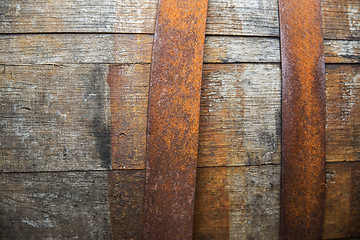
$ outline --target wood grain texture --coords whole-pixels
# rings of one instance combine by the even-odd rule
[[[0,14],[0,33],[7,33],[73,32],[124,33],[153,33],[155,24],[156,0],[135,1],[127,0],[108,0],[93,2],[86,0],[71,1],[71,0],[53,1],[41,0],[36,2],[23,0],[16,1],[5,0],[1,3]],[[279,36],[278,9],[276,0],[235,0],[231,1],[219,0],[210,0],[209,4],[206,34],[220,35],[275,36]],[[359,0],[322,0],[322,12],[325,38],[332,39],[352,39],[360,37]]]
[[[112,239],[142,239],[143,233],[143,205],[145,178],[145,170],[114,170],[108,172],[109,182],[109,201],[111,217],[111,225]]]
[[[279,239],[280,210],[280,165],[274,166],[233,167],[198,168],[195,211],[194,239]]]
[[[24,34],[18,35],[0,35],[0,64],[55,64],[78,63],[131,63],[144,62],[149,63],[150,61],[153,38],[152,35],[139,35],[123,34],[119,35],[113,34],[32,34],[30,35]]]
[[[148,102],[148,96],[150,69],[150,65],[133,64],[128,65],[110,65],[107,81],[110,87],[111,115],[111,142],[112,148],[111,152],[112,158],[112,165],[113,169],[143,169],[144,167],[146,144],[147,112]]]
[[[360,238],[360,163],[356,162],[345,162],[341,163],[326,163],[326,172],[327,179],[326,184],[325,217],[323,238],[326,239]]]
[[[121,169],[144,169],[149,69],[149,64],[136,64],[114,65],[111,75],[109,69],[109,65],[81,64],[75,65],[3,66],[0,76],[1,108],[1,171],[26,171],[92,169],[104,169],[108,167],[111,159],[110,152],[110,141],[119,142],[120,148],[116,155],[112,156],[114,167]],[[204,64],[201,105],[199,155],[198,162],[199,166],[222,166],[255,165],[280,162],[280,116],[280,70],[278,64]],[[359,161],[359,70],[359,65],[327,65],[327,161]],[[110,140],[110,91],[106,81],[111,85],[109,76],[120,78],[121,85],[117,92],[119,96],[114,104],[119,109],[118,114],[112,116],[122,125],[118,133],[113,133]]]
[[[36,34],[29,35],[24,34],[18,35],[0,35],[0,64],[57,64],[80,63],[150,63],[153,39],[153,35],[129,34]],[[205,40],[204,63],[237,63],[244,62],[248,63],[255,62],[270,63],[280,62],[280,47],[278,38],[254,37],[206,36]],[[338,40],[325,40],[325,59],[327,63],[360,63],[359,52],[360,41]]]
[[[24,0],[15,2],[8,0],[2,3],[0,23],[0,32],[4,33],[17,32],[106,32],[129,33],[153,33],[154,31],[156,8],[157,0],[136,1],[126,0],[119,1],[115,0],[108,0],[93,2],[87,0],[73,1],[69,0],[61,1],[50,1],[42,0],[35,3]],[[222,0],[209,1],[207,28],[207,34],[227,34],[234,35],[236,34],[247,35],[273,36],[278,35],[277,10],[276,1],[272,0],[238,0],[229,2]]]
[[[0,239],[59,239],[111,239],[109,208],[107,194],[107,175],[106,171],[100,171],[96,172],[64,172],[42,173],[0,173]]]
[[[324,50],[325,62],[328,63],[360,63],[360,41],[350,40],[324,40]]]
[[[360,39],[360,0],[322,0],[322,13],[324,33],[324,38],[331,39]]]
[[[328,162],[343,161],[360,161],[360,65],[327,65],[326,79],[327,99],[327,118],[326,135],[327,153],[326,157]]]
[[[204,65],[203,72],[201,102],[198,166],[229,166],[252,165],[280,163],[280,85],[281,81],[279,64],[258,64],[254,65],[250,64],[215,64],[209,65]]]
[[[103,170],[111,168],[110,143],[110,114],[109,91],[106,81],[109,66],[103,65],[66,65],[62,66],[44,65],[38,66],[5,66],[0,73],[0,97],[1,101],[0,110],[1,114],[0,125],[0,144],[1,154],[0,166],[1,171],[38,171],[69,170]]]

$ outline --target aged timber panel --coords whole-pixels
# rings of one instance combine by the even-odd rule
[[[198,168],[196,195],[194,235],[194,239],[278,239],[279,234],[280,216],[280,165],[273,166],[232,167]]]
[[[109,118],[110,114],[109,91],[106,82],[108,71],[108,65],[70,65],[56,66],[52,65],[14,66],[4,66],[0,74],[0,95],[1,103],[0,110],[1,114],[0,125],[1,171],[35,171],[107,169],[111,167],[110,144],[110,133]]]
[[[322,0],[322,15],[323,21],[324,37],[328,39],[359,39],[360,35],[360,0]]]
[[[108,172],[109,182],[109,200],[111,215],[111,230],[113,239],[142,239],[143,233],[143,202],[144,196],[145,174],[145,170],[114,170]]]
[[[87,0],[61,0],[49,1],[41,0],[36,2],[23,0],[16,1],[10,0],[4,0],[0,9],[0,32],[5,33],[48,32],[95,32],[102,33],[106,32],[129,33],[153,33],[154,29],[156,6],[157,0],[108,0],[92,2]],[[235,0],[231,1],[221,0],[209,0],[209,6],[206,34],[228,35],[271,36],[279,36],[278,9],[276,0]],[[329,39],[351,39],[360,37],[360,31],[359,0],[322,0],[322,11],[325,37]]]
[[[229,166],[252,165],[280,163],[280,85],[281,81],[279,64],[205,64],[204,64],[202,85],[199,144],[198,166]]]
[[[141,64],[126,64],[124,65],[110,65],[110,68],[107,81],[110,87],[111,103],[111,119],[112,165],[113,169],[144,169],[146,142],[147,110],[149,82],[150,66]]]
[[[74,34],[70,35],[62,34],[41,34],[31,35],[22,34],[18,35],[0,35],[0,64],[57,64],[82,63],[150,63],[153,40],[153,35],[131,34]],[[280,62],[280,47],[278,38],[255,37],[213,36],[207,36],[205,40],[204,63],[245,63],[260,62],[265,63],[276,62]],[[336,40],[325,40],[325,61],[328,63],[359,63],[360,41]]]
[[[97,171],[95,172],[58,172],[36,173],[0,173],[0,239],[92,239],[97,240],[111,238],[109,209],[107,193],[107,171]]]
[[[360,161],[360,65],[332,65],[328,64],[326,69],[327,105],[326,147],[327,154],[326,157],[328,162],[347,161]]]
[[[123,34],[119,35],[113,34],[35,34],[28,35],[24,34],[18,35],[0,35],[0,64],[55,64],[78,63],[137,63],[150,62],[151,52],[151,48],[153,41],[153,35],[139,35]]]
[[[326,163],[326,172],[327,172],[325,209],[324,230],[323,239],[339,239],[357,237],[358,240],[360,236],[360,164],[357,162],[343,162],[341,163]]]

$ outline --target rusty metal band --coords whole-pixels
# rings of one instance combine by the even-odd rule
[[[207,0],[196,0],[192,1],[178,0],[159,0],[157,12],[151,67],[151,71],[149,91],[147,139],[146,178],[144,208],[144,239],[192,239],[194,201],[199,120],[201,80],[207,6]]]
[[[281,239],[321,239],[322,234],[325,182],[325,97],[325,67],[323,49],[322,22],[320,7],[320,0],[279,0],[280,33],[281,45],[282,79],[282,152],[281,215]]]

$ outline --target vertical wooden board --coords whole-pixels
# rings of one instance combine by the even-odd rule
[[[281,162],[280,161],[280,72],[279,65],[275,64],[242,64],[232,65],[204,65],[202,85],[200,125],[198,166],[218,166],[255,165]]]
[[[92,239],[97,240],[111,238],[110,225],[110,218],[107,191],[107,171],[99,171],[95,172],[64,172],[42,173],[0,173],[0,239]]]
[[[360,0],[322,0],[322,13],[324,33],[324,37],[328,39],[352,39],[360,37]]]
[[[150,70],[150,65],[130,64],[132,65],[110,65],[109,75],[107,81],[110,87],[111,105],[111,123],[112,163],[113,169],[144,169],[146,142],[146,129],[148,94]]]
[[[222,167],[198,168],[195,213],[194,239],[278,239],[279,235],[280,211],[280,165],[273,166],[235,167]]]
[[[360,65],[332,65],[328,64],[326,68],[327,108],[327,114],[326,137],[327,149],[326,160],[329,162],[356,161],[360,161]]]
[[[325,209],[325,216],[323,238],[326,239],[360,238],[360,163],[356,162],[344,162],[340,163],[327,163],[326,166],[327,177],[326,186]]]
[[[145,170],[114,170],[108,172],[109,182],[109,198],[111,221],[111,230],[113,239],[142,239],[143,231],[143,202],[145,179]]]
[[[0,95],[1,101],[0,110],[1,114],[0,125],[1,158],[0,163],[1,171],[13,171],[17,172],[26,171],[90,170],[111,168],[110,143],[110,117],[109,90],[106,84],[108,65],[72,65],[56,66],[46,65],[38,66],[5,66],[0,73]]]

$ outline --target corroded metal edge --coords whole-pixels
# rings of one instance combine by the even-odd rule
[[[151,69],[149,92],[147,139],[146,176],[144,211],[144,239],[192,239],[195,186],[199,120],[201,79],[207,7],[207,0],[184,1],[178,0],[159,0],[157,12]]]
[[[323,221],[325,182],[325,97],[325,68],[323,48],[322,23],[320,5],[320,0],[279,0],[280,36],[281,44],[282,80],[282,173],[281,216],[281,239],[321,239]]]

